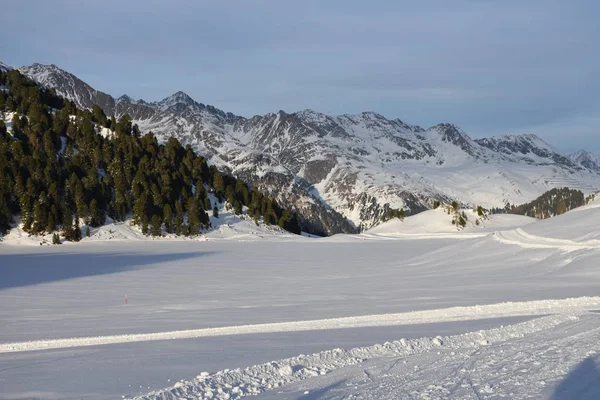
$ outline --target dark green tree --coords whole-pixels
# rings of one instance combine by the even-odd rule
[[[162,234],[162,219],[160,215],[156,214],[154,214],[151,219],[150,226],[150,234],[154,236],[161,236]]]

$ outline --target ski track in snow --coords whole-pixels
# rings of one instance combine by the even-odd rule
[[[550,399],[554,400],[579,399],[597,399],[599,392],[597,385],[598,339],[600,335],[600,316],[590,313],[585,315],[558,316],[548,317],[516,325],[443,338],[425,338],[415,341],[404,341],[414,349],[399,349],[395,355],[393,350],[357,365],[350,365],[308,382],[296,381],[277,392],[293,396],[282,396],[274,392],[266,393],[264,398],[300,398],[292,395],[305,392],[310,387],[310,393],[319,393],[319,388],[328,387],[327,398],[362,399],[374,400],[391,399]],[[381,345],[371,346],[374,353]],[[391,348],[396,342],[382,345]]]
[[[350,236],[358,239],[369,240],[385,240],[412,239],[416,240],[421,239],[471,239],[484,237],[489,235],[488,231],[480,233],[472,232],[465,233],[461,232],[451,233],[442,232],[440,233],[423,234],[415,233],[414,234],[408,233],[399,233],[377,234],[361,233],[360,235]]]
[[[517,245],[524,248],[537,248],[556,249],[567,252],[588,249],[600,249],[600,240],[576,241],[565,239],[557,239],[533,235],[524,231],[523,229],[517,227],[517,229],[506,231],[495,231],[493,236],[496,240],[505,244],[510,244]]]
[[[569,343],[585,340],[591,342],[598,339],[598,316],[568,306],[563,312],[512,325],[458,335],[430,337],[408,340],[404,339],[351,349],[336,349],[269,362],[243,369],[225,370],[211,374],[203,372],[191,381],[180,381],[172,387],[133,398],[140,400],[208,399],[234,399],[255,395],[284,386],[287,393],[301,392],[310,385],[294,385],[311,377],[322,384],[317,377],[332,374],[336,382],[347,381],[341,389],[344,398],[390,399],[409,398],[476,398],[488,394],[499,395],[503,389],[506,393],[499,397],[518,398],[532,398],[531,394],[544,389],[548,378],[558,379],[567,372],[570,366],[591,353],[575,354],[570,351]],[[595,302],[596,298],[560,300],[557,304]],[[564,337],[565,329],[577,331],[577,325],[587,323],[586,330]],[[510,389],[528,384],[525,391],[516,396]],[[368,371],[370,359],[376,361],[372,367],[377,371]],[[409,357],[419,354],[425,356],[413,359]],[[343,393],[354,390],[354,394]]]
[[[185,339],[207,337],[264,333],[293,332],[352,328],[425,324],[426,323],[463,321],[495,318],[525,316],[534,316],[570,312],[576,312],[600,307],[600,297],[583,297],[569,299],[516,302],[508,302],[489,305],[458,307],[390,314],[371,315],[315,320],[259,324],[150,333],[43,340],[0,344],[0,353],[5,353],[92,346],[149,341]]]

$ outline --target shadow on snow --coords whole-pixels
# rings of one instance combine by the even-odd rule
[[[600,361],[600,357],[588,357],[579,364],[558,384],[549,400],[595,400],[600,399],[600,369],[598,365]]]
[[[156,264],[197,258],[211,254],[211,252],[187,252],[183,253],[146,254],[138,253],[123,253],[109,254],[55,253],[29,254],[0,255],[0,290],[5,289],[84,277],[116,273],[147,267]]]

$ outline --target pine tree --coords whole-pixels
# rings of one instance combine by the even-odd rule
[[[484,217],[484,211],[482,206],[478,205],[476,209],[477,213],[479,217]]]
[[[267,211],[265,211],[263,215],[263,222],[268,225],[272,224],[273,221],[272,220],[271,215],[272,214]]]
[[[107,118],[104,112],[101,107],[96,104],[92,105],[92,110],[94,121],[101,125],[101,126],[106,127],[108,124]]]
[[[288,210],[284,210],[282,216],[279,218],[278,225],[280,228],[284,228],[288,225],[291,220],[291,214]]]
[[[165,229],[167,233],[173,233],[174,229],[173,217],[173,213],[169,204],[168,203],[164,205],[163,210],[163,221],[165,225]]]
[[[76,214],[75,217],[75,219],[73,233],[73,240],[76,241],[80,241],[82,237],[82,234],[79,223],[79,218]]]
[[[161,236],[162,234],[162,220],[160,216],[161,215],[156,214],[152,216],[150,226],[150,234],[154,236]]]
[[[54,213],[50,212],[48,215],[47,222],[45,229],[46,232],[52,232],[56,230],[56,217]]]
[[[202,222],[200,218],[200,214],[201,210],[199,209],[197,199],[192,197],[188,200],[186,209],[188,218],[189,232],[190,235],[198,234],[202,226]]]
[[[68,206],[65,206],[63,212],[63,234],[65,238],[65,240],[71,241],[75,240],[75,233],[73,223],[73,218],[71,212],[71,211]]]
[[[141,225],[145,220],[147,223],[149,207],[147,195],[143,191],[134,203],[133,210],[133,217],[134,223]]]
[[[175,203],[176,210],[174,226],[175,233],[178,235],[183,234],[184,215],[183,210],[183,206],[180,200]]]
[[[54,232],[52,240],[52,244],[58,245],[56,244],[62,244],[60,238],[59,234]]]
[[[240,215],[242,214],[242,207],[241,203],[237,200],[234,200],[233,206],[235,214]]]
[[[88,224],[94,227],[97,227],[103,225],[105,221],[105,215],[101,210],[96,199],[92,199],[90,203],[89,210],[89,215]]]

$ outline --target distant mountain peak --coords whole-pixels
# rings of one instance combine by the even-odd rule
[[[527,133],[529,134],[524,134],[514,135],[508,134],[489,137],[490,138],[477,139],[476,142],[489,148],[495,147],[502,148],[515,152],[516,151],[524,154],[533,148],[541,149],[555,153],[559,153],[557,149],[552,146],[535,134]]]
[[[182,91],[177,91],[177,92],[155,103],[158,106],[162,109],[167,109],[173,106],[178,104],[191,105],[197,105],[198,103],[193,99],[189,95]]]
[[[52,74],[56,75],[67,76],[77,79],[74,75],[54,64],[45,64],[35,63],[30,66],[24,66],[19,69],[26,74],[31,77],[36,77],[35,80],[40,79],[44,77],[48,77],[52,76]]]
[[[135,101],[135,100],[126,94],[124,94],[118,98],[117,101],[117,102],[122,103],[120,102],[127,103],[134,103]]]
[[[581,166],[588,169],[598,172],[600,172],[600,157],[593,153],[584,150],[580,150],[574,153],[573,153],[568,156],[572,161]]]
[[[0,71],[8,71],[12,69],[13,68],[9,66],[0,61]]]
[[[384,119],[386,118],[382,115],[376,112],[372,111],[365,111],[360,114],[360,115],[365,118],[374,119]]]

